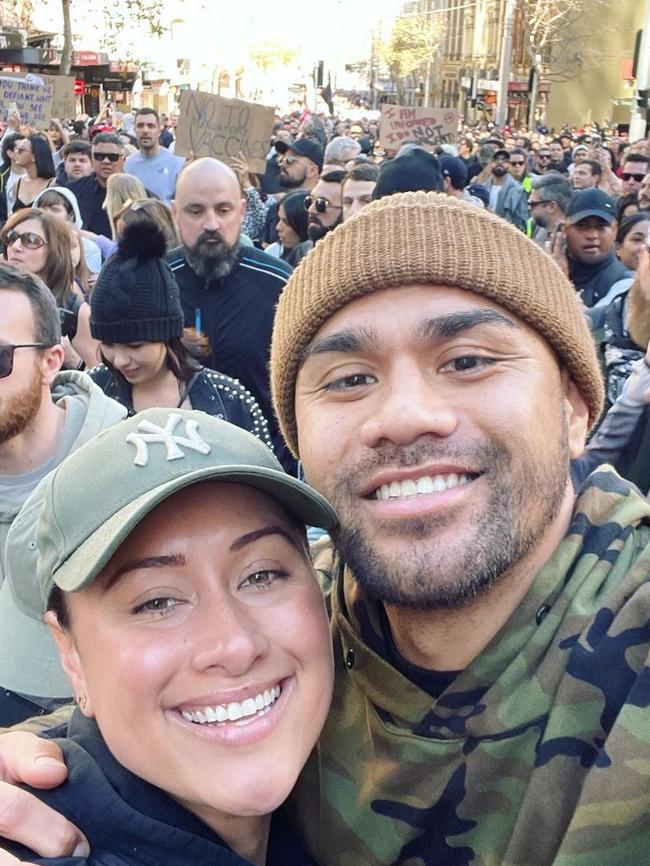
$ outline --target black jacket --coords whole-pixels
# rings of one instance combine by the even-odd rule
[[[621,263],[616,256],[613,250],[607,258],[596,264],[586,264],[570,259],[570,278],[579,291],[583,303],[588,307],[592,307],[605,297],[614,284],[626,278],[633,278],[634,274]]]
[[[0,839],[2,849],[31,862],[51,866],[179,866],[250,866],[249,862],[234,852],[206,825],[162,791],[130,773],[115,760],[109,751],[94,721],[86,718],[77,709],[72,718],[66,739],[56,741],[63,750],[69,773],[68,782],[50,791],[29,789],[33,794],[73,822],[85,835],[92,847],[89,858],[39,858],[25,847]],[[277,813],[273,818],[266,866],[316,866],[304,852],[282,816]]]
[[[244,429],[256,436],[270,448],[273,448],[267,421],[253,396],[237,381],[216,371],[201,368],[191,379],[179,400],[179,407],[187,397],[190,401],[192,408],[220,418]],[[121,377],[117,376],[103,364],[88,370],[91,378],[106,394],[127,408],[130,416],[134,414],[131,386]]]
[[[239,380],[255,397],[269,423],[275,452],[287,471],[295,473],[295,464],[283,441],[272,409],[268,365],[275,307],[291,272],[291,266],[252,247],[240,247],[237,261],[230,274],[221,279],[207,280],[198,277],[186,261],[183,248],[179,247],[167,254],[167,260],[179,285],[186,326],[195,328],[207,335],[213,354],[205,360],[206,365]]]

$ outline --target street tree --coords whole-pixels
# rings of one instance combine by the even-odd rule
[[[287,66],[299,56],[299,49],[293,44],[275,39],[270,38],[254,44],[249,49],[249,58],[254,65],[265,72]]]
[[[522,17],[526,35],[532,73],[529,125],[533,126],[539,79],[542,75],[546,80],[560,82],[569,80],[584,74],[586,70],[594,68],[607,60],[601,49],[597,47],[593,39],[593,27],[597,25],[602,32],[611,16],[611,3],[607,0],[518,0],[518,14]]]
[[[435,62],[440,58],[440,51],[446,28],[440,16],[413,15],[397,16],[388,40],[379,43],[377,50],[379,61],[386,66],[396,91],[399,105],[406,103],[406,90],[408,79],[417,74],[422,75],[424,82],[423,105],[429,105],[432,92],[432,72]]]

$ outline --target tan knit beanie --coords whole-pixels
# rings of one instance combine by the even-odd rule
[[[275,318],[271,355],[271,381],[274,406],[284,437],[295,455],[299,454],[294,404],[295,388],[301,355],[321,326],[338,310],[353,300],[375,291],[407,284],[439,284],[466,289],[500,304],[542,334],[578,387],[589,408],[590,424],[594,424],[603,409],[603,384],[593,340],[576,290],[549,255],[502,218],[472,205],[432,192],[405,192],[378,199],[323,238],[300,263],[281,295]]]

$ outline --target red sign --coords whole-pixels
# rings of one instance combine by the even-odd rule
[[[84,81],[80,79],[76,79],[74,82],[74,95],[80,96],[84,94]]]
[[[73,51],[73,59],[72,66],[93,66],[104,65],[106,56],[99,52],[89,51]]]

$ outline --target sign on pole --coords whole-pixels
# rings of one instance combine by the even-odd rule
[[[182,94],[176,134],[175,154],[188,156],[192,153],[196,156],[213,156],[227,163],[242,150],[252,171],[263,173],[266,166],[266,159],[275,118],[275,109],[236,99],[229,99],[197,91],[188,90]]]
[[[74,78],[66,76],[53,76],[29,73],[4,73],[0,74],[0,111],[5,122],[12,110],[17,107],[23,124],[43,129],[48,127],[52,118],[74,118],[76,114],[74,91]]]
[[[397,150],[404,142],[414,142],[426,149],[432,150],[436,145],[446,143],[455,143],[457,138],[459,111],[454,109],[435,107],[415,107],[383,104],[381,108],[380,131],[380,142],[383,148]]]

